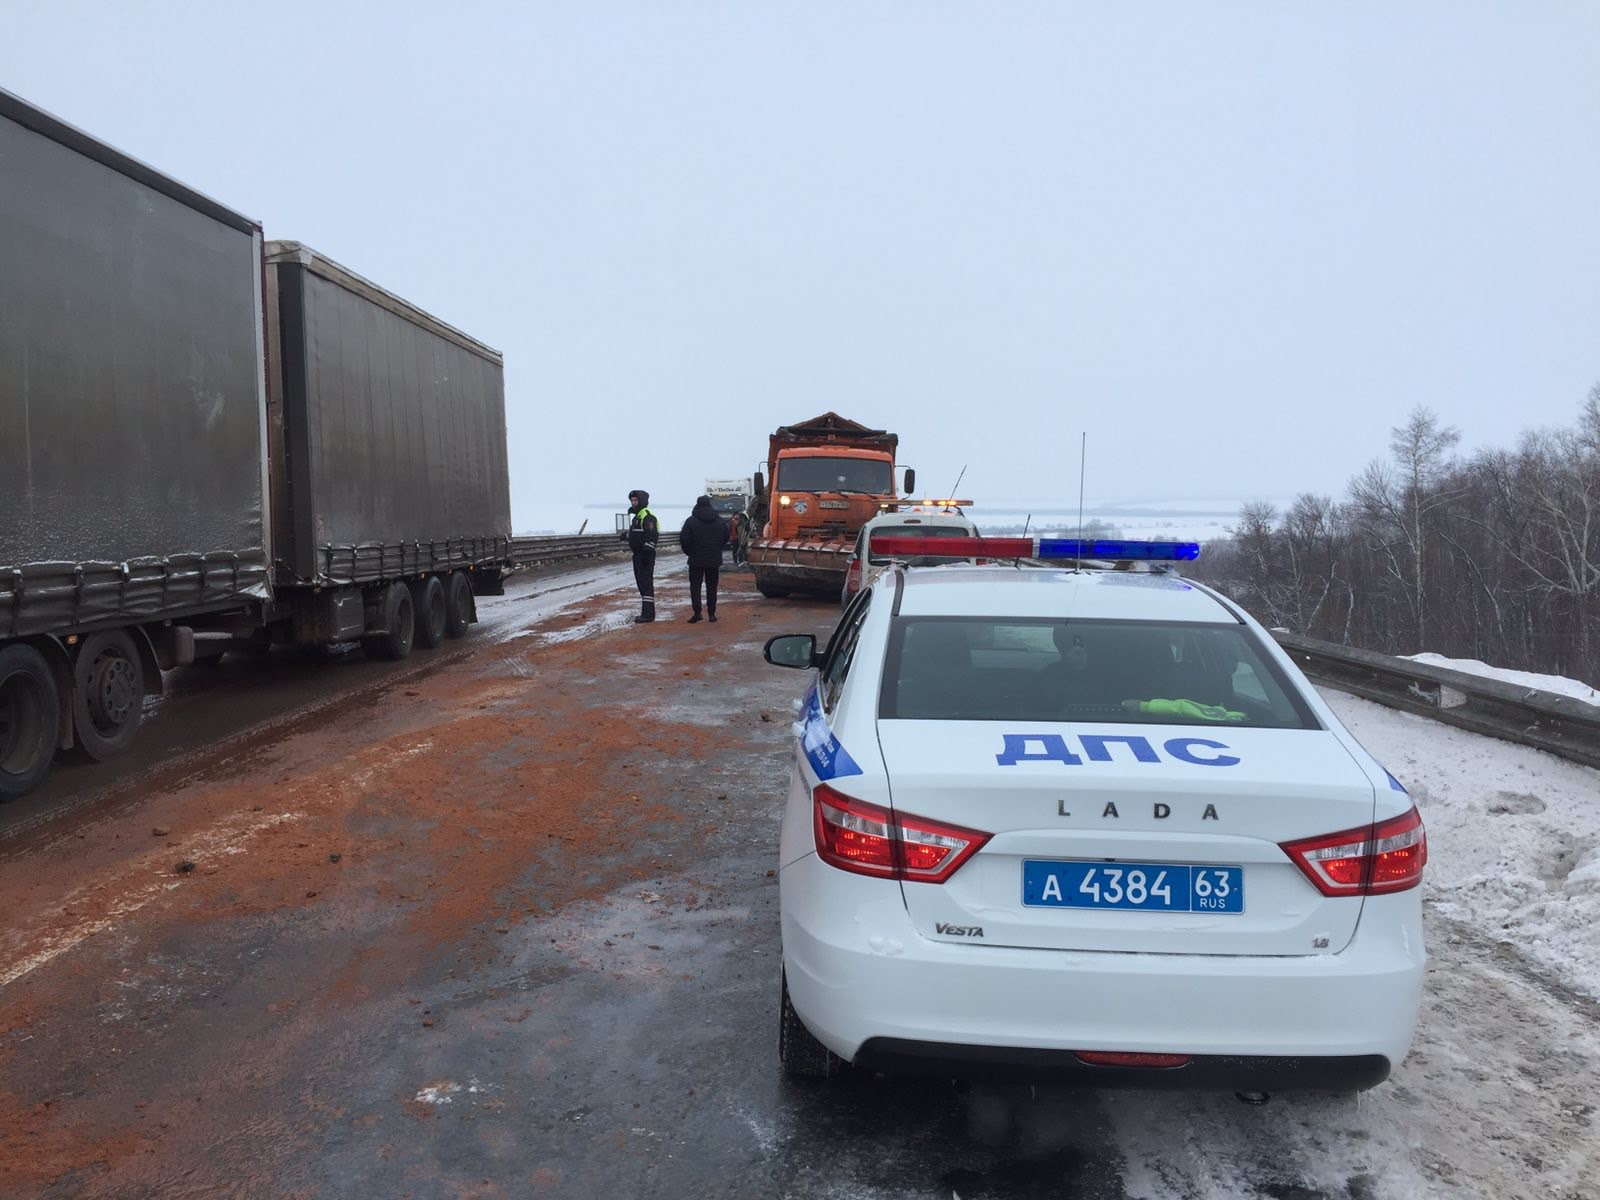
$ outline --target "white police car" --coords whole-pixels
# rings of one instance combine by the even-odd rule
[[[1401,786],[1355,741],[1263,628],[1219,593],[1172,573],[1079,568],[1078,557],[1194,557],[1199,548],[979,537],[945,546],[962,557],[1068,559],[1064,564],[890,568],[846,610],[825,651],[807,634],[769,640],[768,662],[818,670],[803,699],[779,856],[783,970],[780,1058],[790,1074],[832,1075],[845,1063],[896,1073],[1044,1078],[1102,1086],[1214,1087],[1254,1095],[1285,1087],[1356,1091],[1380,1083],[1408,1051],[1418,1011],[1425,959],[1419,886],[1427,849],[1420,816]],[[890,555],[920,555],[926,542],[880,541]]]
[[[844,581],[841,588],[841,606],[845,606],[870,584],[891,560],[873,547],[876,539],[913,537],[930,538],[979,536],[978,527],[960,510],[971,503],[965,500],[928,500],[889,512],[881,513],[867,522],[858,534],[854,549],[847,561]],[[909,566],[944,561],[947,557],[912,556],[904,559]]]

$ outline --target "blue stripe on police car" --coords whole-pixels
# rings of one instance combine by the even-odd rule
[[[803,751],[820,781],[864,773],[860,767],[838,741],[823,717],[817,685],[813,682],[805,697],[805,714],[800,737]]]

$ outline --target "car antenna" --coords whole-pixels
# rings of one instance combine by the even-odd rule
[[[967,468],[967,464],[964,464],[953,486],[947,494],[950,497],[954,497],[958,495],[961,481]],[[946,506],[947,510],[950,506]]]
[[[1087,434],[1084,430],[1081,435],[1080,452],[1080,489],[1077,538],[1079,555],[1077,567],[1081,568],[1083,555],[1083,528],[1084,483],[1086,472],[1086,444]]]

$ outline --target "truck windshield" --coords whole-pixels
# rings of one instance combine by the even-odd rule
[[[876,459],[817,457],[800,457],[780,460],[777,484],[779,491],[821,492],[826,491],[854,491],[882,495],[893,494],[893,468],[889,462]]]
[[[736,513],[743,512],[746,506],[744,496],[711,496],[711,506],[714,511],[720,514],[729,515]]]
[[[879,716],[891,719],[1171,724],[1298,729],[1319,728],[1314,716],[1268,656],[1241,627],[1127,621],[925,617],[900,619],[891,630]]]

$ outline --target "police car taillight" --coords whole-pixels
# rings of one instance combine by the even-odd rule
[[[993,835],[904,814],[895,816],[885,809],[844,795],[821,783],[813,791],[815,837],[819,857],[834,866],[854,873],[907,881],[943,883]]]
[[[847,571],[845,588],[848,593],[856,593],[861,589],[863,566],[862,561],[858,558],[851,560]]]
[[[1281,847],[1325,896],[1386,894],[1406,890],[1420,884],[1427,858],[1425,830],[1418,810],[1414,808],[1400,817],[1338,833],[1285,843]]]

